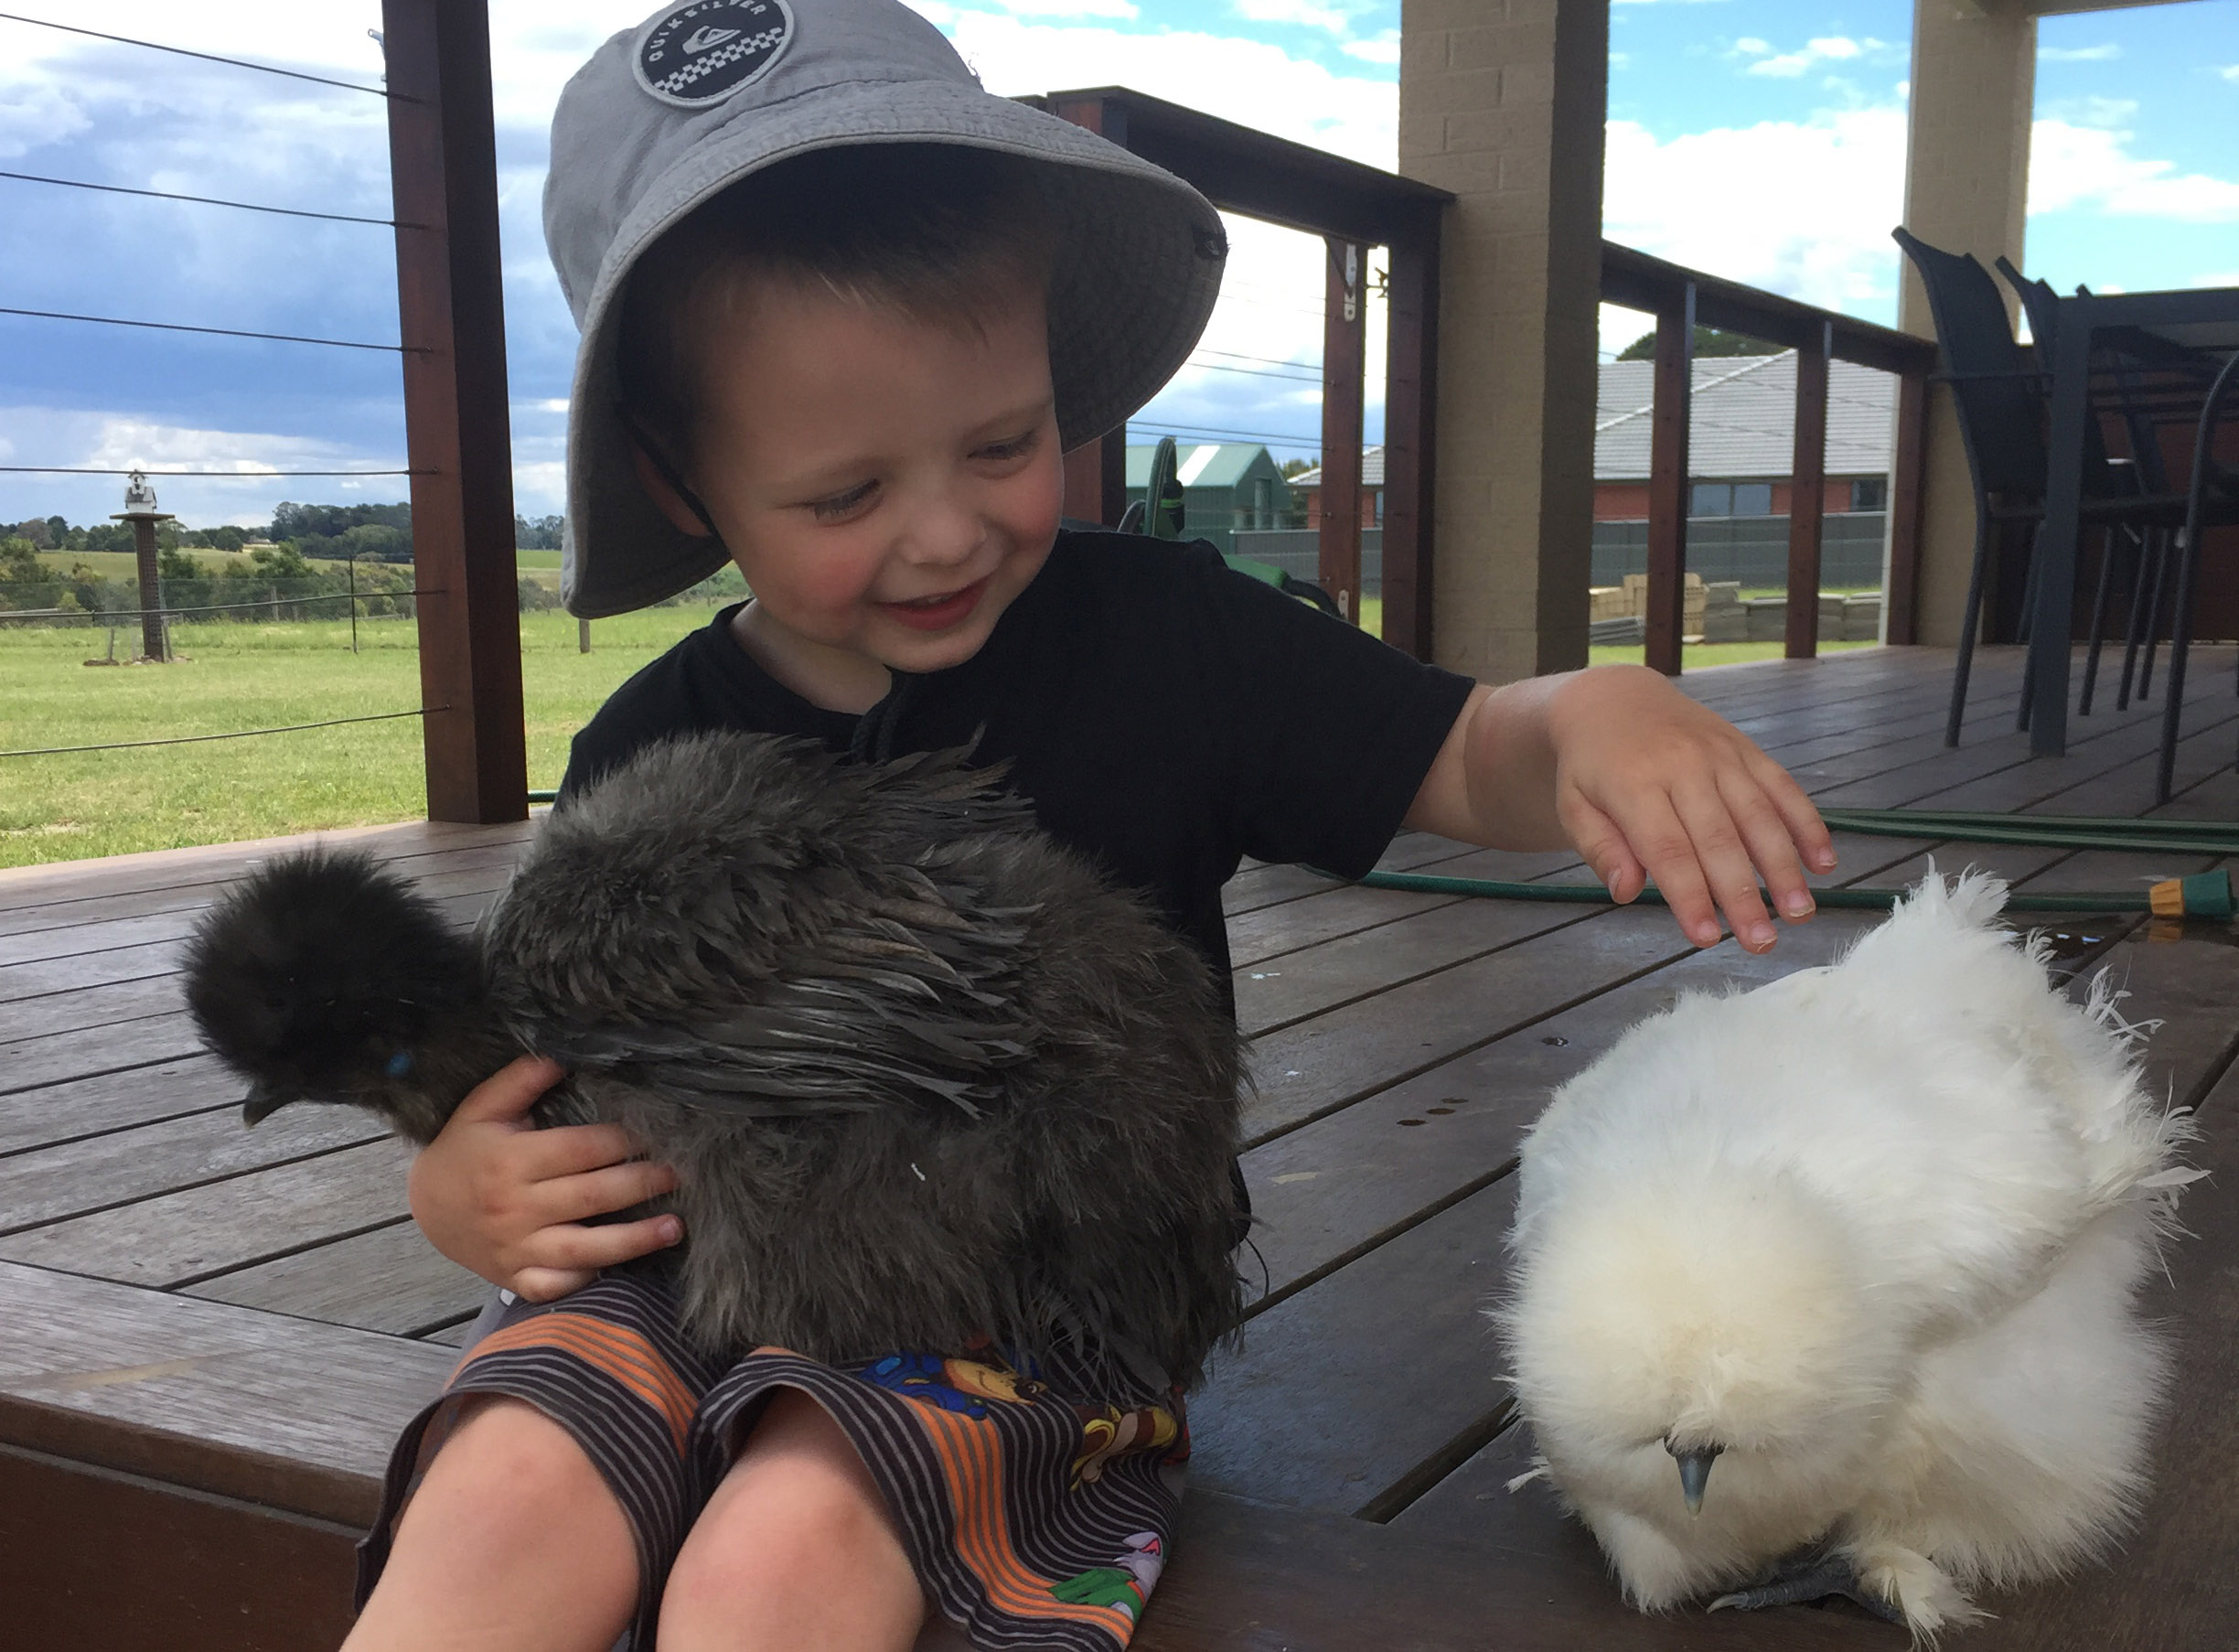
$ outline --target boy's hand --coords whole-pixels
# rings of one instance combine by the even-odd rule
[[[632,1143],[619,1126],[604,1124],[538,1130],[525,1117],[533,1101],[564,1075],[562,1067],[542,1057],[519,1057],[468,1094],[438,1136],[414,1158],[407,1183],[411,1210],[422,1231],[440,1252],[482,1277],[533,1303],[553,1300],[590,1282],[599,1271],[675,1243],[683,1236],[680,1218],[668,1214],[627,1224],[585,1226],[586,1219],[623,1209],[673,1189],[677,1179],[671,1167],[632,1158]]]
[[[1652,877],[1687,938],[1700,947],[1717,943],[1720,909],[1742,946],[1754,953],[1770,949],[1776,936],[1759,889],[1760,876],[1783,917],[1800,922],[1815,910],[1804,867],[1825,873],[1836,864],[1833,845],[1815,809],[1789,776],[1730,724],[1644,668],[1612,666],[1478,690],[1464,708],[1407,819],[1411,826],[1497,847],[1535,850],[1571,844],[1620,902],[1631,901]]]

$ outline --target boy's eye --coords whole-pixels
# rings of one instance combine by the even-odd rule
[[[1038,429],[1008,440],[986,445],[976,450],[975,456],[998,461],[1020,457],[1033,451],[1039,434]]]
[[[810,502],[809,508],[819,520],[832,520],[852,514],[866,503],[877,490],[878,484],[874,481],[867,481],[843,492]]]

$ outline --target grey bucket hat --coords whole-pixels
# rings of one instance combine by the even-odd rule
[[[609,39],[565,87],[556,110],[543,207],[546,241],[582,335],[571,397],[562,596],[570,612],[593,618],[658,602],[717,572],[728,560],[717,541],[680,532],[647,499],[635,475],[630,434],[619,410],[616,352],[622,296],[636,262],[657,239],[733,182],[795,156],[843,145],[937,143],[984,147],[1041,163],[1058,241],[1050,300],[1051,358],[1061,440],[1067,449],[1112,429],[1155,393],[1194,349],[1216,297],[1227,245],[1216,209],[1181,179],[1079,127],[984,90],[937,28],[895,0],[690,0]]]

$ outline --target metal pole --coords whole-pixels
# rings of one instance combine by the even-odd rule
[[[355,568],[357,557],[363,552],[353,552],[348,559],[351,645],[353,654],[359,653],[358,621],[358,605],[355,583]]]

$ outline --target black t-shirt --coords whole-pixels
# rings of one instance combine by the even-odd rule
[[[734,729],[815,738],[832,749],[882,755],[975,745],[976,762],[1010,764],[1010,783],[1055,838],[1091,858],[1119,883],[1141,892],[1212,961],[1226,998],[1229,960],[1219,891],[1243,857],[1310,864],[1348,876],[1369,870],[1398,827],[1473,683],[1409,657],[1226,565],[1208,546],[1109,533],[1061,531],[1045,568],[1004,613],[979,654],[951,670],[898,680],[886,700],[862,717],[820,709],[772,679],[730,636],[730,608],[623,684],[574,740],[560,804],[646,744],[680,734]]]

